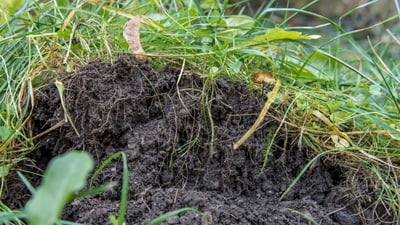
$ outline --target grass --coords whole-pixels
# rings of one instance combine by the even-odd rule
[[[128,46],[122,35],[122,29],[130,15],[142,15],[143,23],[141,31],[142,45],[155,68],[167,65],[180,66],[184,58],[185,68],[209,80],[225,77],[246,82],[253,89],[252,76],[257,71],[268,71],[283,83],[270,112],[288,135],[297,135],[298,146],[306,145],[315,151],[315,157],[339,158],[343,166],[351,171],[347,184],[354,187],[363,182],[377,188],[376,199],[368,203],[370,207],[383,206],[394,219],[398,216],[400,208],[398,186],[400,163],[400,70],[400,62],[396,56],[400,53],[399,28],[396,24],[388,27],[381,35],[374,39],[355,40],[353,36],[392,23],[398,23],[399,15],[390,16],[366,28],[347,31],[341,26],[346,17],[380,1],[376,0],[344,13],[337,23],[321,15],[303,9],[273,8],[276,2],[272,1],[249,16],[241,14],[246,3],[221,3],[171,0],[166,2],[156,1],[102,1],[74,2],[56,0],[43,3],[27,1],[0,25],[0,100],[0,140],[2,187],[9,171],[18,163],[26,160],[26,154],[34,150],[35,146],[29,126],[29,118],[34,101],[33,91],[53,81],[64,71],[72,72],[75,67],[94,59],[113,60],[121,53],[128,52]],[[308,27],[291,27],[287,25],[291,18],[304,14],[314,17],[319,23]],[[203,110],[206,118],[211,118],[205,101]],[[212,121],[208,119],[211,137],[213,136]],[[357,188],[359,196],[365,195],[367,191]],[[398,15],[400,11],[398,3],[393,1]],[[322,33],[322,37],[316,40],[311,38]],[[276,28],[285,28],[286,32],[282,33]],[[365,206],[361,201],[360,215]],[[279,23],[272,18],[281,18]],[[305,169],[291,186],[295,184]],[[304,34],[294,33],[301,30]],[[327,27],[331,32],[324,32]],[[227,12],[238,12],[231,15]]]

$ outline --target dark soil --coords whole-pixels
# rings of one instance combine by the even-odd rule
[[[283,199],[278,199],[314,155],[306,146],[299,146],[295,137],[287,137],[286,133],[279,134],[275,140],[266,166],[263,170],[264,153],[269,135],[273,135],[279,124],[267,116],[257,131],[236,151],[231,146],[250,128],[264,104],[264,99],[251,93],[246,85],[222,79],[210,81],[184,73],[177,84],[179,72],[175,70],[156,72],[146,64],[139,63],[130,55],[123,55],[114,63],[95,62],[90,63],[62,81],[67,89],[66,94],[68,109],[81,136],[77,136],[68,123],[38,139],[39,150],[32,154],[37,166],[44,169],[49,159],[70,150],[83,150],[92,154],[97,166],[114,153],[121,151],[127,155],[130,174],[129,181],[129,199],[125,224],[143,224],[169,211],[185,207],[197,208],[207,216],[210,224],[313,224],[306,217],[311,218],[319,224],[330,225],[354,225],[361,224],[359,217],[355,215],[350,191],[341,186],[345,179],[340,168],[322,159],[318,160]],[[89,198],[74,201],[67,206],[62,219],[87,224],[110,224],[109,216],[118,214],[120,199],[120,184],[114,190]],[[47,130],[65,118],[57,90],[53,85],[37,91],[32,124],[35,135]],[[29,195],[17,178],[7,187],[3,200],[10,207],[21,208]],[[112,182],[121,183],[122,160],[118,159],[111,162],[101,173],[95,182],[96,185]],[[192,212],[185,212],[169,219],[165,224],[204,224],[201,217]],[[31,175],[34,185],[38,185],[38,179]]]

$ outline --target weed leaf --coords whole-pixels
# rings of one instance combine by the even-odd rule
[[[0,126],[0,141],[2,141],[2,142],[8,139],[12,134],[12,133],[8,127],[6,126]]]
[[[278,28],[274,28],[269,30],[265,33],[265,34],[257,36],[253,39],[256,41],[265,41],[272,42],[270,41],[289,40],[309,39],[315,39],[320,37],[315,35],[307,36],[301,34],[303,33],[296,31],[285,31],[284,29]]]
[[[94,165],[93,160],[89,154],[85,152],[71,151],[51,160],[41,183],[36,192],[26,205],[24,211],[26,213],[28,221],[33,225],[52,225],[58,220],[66,203],[70,201],[76,192],[82,189],[85,185],[89,173],[93,168]]]

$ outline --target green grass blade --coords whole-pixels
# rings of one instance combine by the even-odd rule
[[[311,165],[318,159],[324,155],[329,154],[327,153],[331,153],[334,151],[327,151],[320,153],[317,155],[304,166],[298,175],[292,182],[289,186],[280,197],[279,200],[282,200],[286,195],[295,185],[300,179]]]
[[[309,215],[308,214],[294,209],[288,208],[286,208],[287,210],[297,214],[301,216],[306,219],[314,225],[321,225],[315,221],[314,218],[313,218]]]
[[[60,223],[63,225],[85,225],[83,224],[77,223],[68,221],[61,220]]]
[[[21,172],[17,171],[17,173],[19,177],[27,188],[32,195],[36,193],[36,190],[35,189],[29,181]]]
[[[128,170],[126,154],[123,152],[121,152],[121,154],[123,161],[123,173],[122,184],[121,197],[120,208],[118,218],[118,225],[123,225],[126,211],[128,198],[129,186],[129,170]]]
[[[96,169],[91,178],[89,182],[89,189],[92,189],[93,187],[93,182],[94,180],[103,169],[114,159],[120,156],[122,152],[116,152],[105,160],[103,162],[99,167],[100,168]]]
[[[14,211],[9,208],[1,201],[0,202],[0,224],[6,224],[21,225],[25,225],[25,223],[21,220],[24,219],[26,217],[24,213],[20,211]]]
[[[113,224],[120,225],[124,224],[124,221],[127,205],[129,189],[129,172],[127,162],[126,154],[123,152],[116,152],[105,160],[94,173],[91,178],[89,184],[89,190],[91,190],[93,185],[93,181],[104,168],[114,159],[120,156],[122,157],[123,161],[123,167],[122,182],[121,197],[120,208],[119,212],[118,219],[115,219],[115,216],[110,216],[110,219]]]
[[[97,194],[111,190],[115,185],[114,183],[108,183],[110,184],[101,185],[99,186],[88,190],[82,191],[77,194],[75,194],[73,198],[76,199],[89,197],[97,195]]]
[[[192,208],[182,208],[164,214],[153,220],[147,223],[146,225],[158,225],[163,222],[165,221],[171,217],[179,214],[183,212],[190,211],[192,211],[199,215],[201,215],[204,220],[206,224],[208,224],[208,220],[204,213],[203,213],[196,209]]]

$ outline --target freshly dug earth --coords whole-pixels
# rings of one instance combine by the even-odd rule
[[[322,159],[316,161],[283,199],[278,199],[314,155],[306,146],[300,146],[298,140],[282,132],[276,136],[266,165],[263,169],[265,150],[280,123],[268,117],[251,137],[236,151],[231,146],[252,126],[266,99],[251,93],[245,84],[220,79],[208,80],[173,70],[157,72],[145,64],[139,63],[131,55],[122,55],[115,63],[96,62],[90,63],[62,80],[66,88],[66,100],[69,112],[81,136],[77,136],[69,123],[39,138],[39,150],[32,156],[43,170],[49,159],[70,150],[83,150],[93,154],[97,167],[115,152],[122,151],[127,155],[129,171],[129,198],[125,224],[143,224],[169,211],[185,207],[196,208],[207,216],[210,224],[312,224],[311,219],[320,224],[329,225],[340,224],[352,225],[361,224],[359,216],[354,213],[351,193],[342,186],[344,178],[340,169]],[[90,198],[73,201],[66,209],[62,219],[87,224],[110,224],[109,215],[117,215],[119,209],[122,160],[118,159],[111,162],[101,173],[95,181],[96,185],[114,182],[119,183],[113,190]],[[35,135],[42,133],[64,119],[64,114],[56,87],[49,86],[37,91],[32,123]],[[7,205],[21,207],[29,196],[21,184],[18,188],[8,188],[4,200]],[[192,212],[184,212],[167,220],[164,224],[205,224],[200,216]]]

